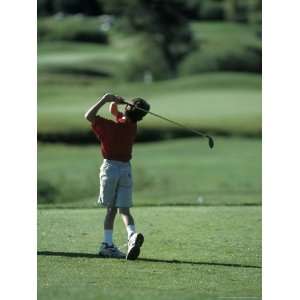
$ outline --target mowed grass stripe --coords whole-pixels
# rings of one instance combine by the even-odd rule
[[[153,299],[154,296],[161,299],[196,299],[200,294],[204,297],[231,296],[243,297],[250,296],[261,297],[261,209],[257,207],[227,208],[221,207],[185,208],[166,207],[162,208],[133,208],[138,230],[143,232],[146,238],[140,260],[129,262],[110,259],[99,259],[95,257],[97,246],[102,237],[102,224],[105,210],[38,210],[38,279],[38,292],[41,299],[50,299],[55,295],[57,299],[96,299],[107,297],[114,299],[138,299],[142,294],[145,299]],[[115,242],[122,246],[126,241],[126,233],[119,217],[115,227]]]
[[[151,104],[152,111],[188,125],[199,129],[203,128],[234,133],[259,133],[261,129],[261,102],[260,77],[256,75],[227,73],[208,74],[177,79],[149,84],[137,83],[121,83],[116,81],[93,79],[69,79],[59,76],[41,75],[39,79],[38,102],[38,132],[44,133],[88,131],[88,125],[83,116],[88,107],[95,102],[98,97],[108,91],[121,95],[128,99],[139,96],[148,100]],[[145,128],[173,128],[173,125],[148,115],[140,125]],[[103,110],[104,115],[108,117],[107,106]]]

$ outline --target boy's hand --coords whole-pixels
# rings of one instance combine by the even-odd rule
[[[106,94],[101,98],[106,102],[111,102],[115,101],[116,96],[115,96],[112,94],[106,93],[108,94]]]
[[[102,99],[106,100],[104,101],[107,102],[115,102],[117,104],[124,104],[124,98],[120,96],[115,95],[107,93],[107,94],[104,95]]]
[[[116,102],[114,103],[121,105],[119,104],[124,104],[124,100],[125,100],[123,97],[119,96],[115,96],[114,102]]]

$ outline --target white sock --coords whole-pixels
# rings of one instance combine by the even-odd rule
[[[128,241],[130,237],[130,236],[136,232],[135,229],[135,225],[134,224],[132,225],[127,225]]]
[[[114,230],[104,230],[104,241],[102,242],[109,244],[107,245],[112,245],[113,243],[112,239],[113,231]]]

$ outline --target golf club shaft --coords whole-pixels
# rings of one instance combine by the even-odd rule
[[[204,133],[194,129],[188,127],[182,124],[157,114],[143,109],[138,107],[135,107],[138,109],[145,112],[150,114],[161,119],[171,123],[177,126],[192,132],[202,137],[206,137],[211,138],[211,137]],[[134,105],[125,101],[122,101],[126,104],[130,106],[134,106]]]

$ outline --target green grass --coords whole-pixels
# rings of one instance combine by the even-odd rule
[[[56,132],[88,131],[87,124],[83,117],[84,113],[96,100],[100,96],[109,91],[123,96],[128,99],[138,96],[145,98],[151,103],[152,111],[194,127],[226,131],[234,133],[258,133],[261,129],[261,85],[260,78],[254,75],[226,73],[210,74],[189,77],[149,84],[137,83],[122,83],[110,80],[75,79],[71,77],[56,77],[55,81],[52,76],[43,76],[39,77],[38,100],[38,131],[42,133]],[[174,128],[174,125],[148,115],[140,125],[145,128]],[[104,113],[107,117],[107,108],[104,108]]]
[[[87,127],[83,115],[87,109],[99,96],[108,91],[130,98],[138,96],[143,97],[151,103],[153,111],[199,129],[203,128],[211,130],[225,131],[235,134],[256,134],[261,131],[261,77],[257,75],[226,73],[205,74],[196,76],[185,77],[146,85],[142,83],[125,83],[121,81],[121,75],[124,65],[132,54],[138,41],[138,36],[122,34],[113,29],[109,33],[110,44],[106,45],[65,41],[41,41],[38,45],[38,133],[58,133],[87,132]],[[229,49],[236,50],[247,46],[260,47],[260,43],[253,27],[239,24],[221,22],[197,22],[192,24],[192,29],[198,42],[204,52],[218,51],[224,53]],[[142,128],[164,128],[169,130],[174,126],[149,116],[143,121]],[[53,18],[39,19],[39,24],[54,26],[58,22],[60,30],[63,23]],[[86,18],[82,25],[88,28],[99,25],[99,20],[95,18]],[[69,26],[74,22],[81,22],[79,18],[65,18],[64,22]]]
[[[248,205],[261,203],[261,141],[256,139],[226,138],[216,138],[216,144],[213,150],[209,149],[206,140],[196,138],[145,144],[137,144],[134,148],[134,158],[132,162],[134,183],[134,201],[136,206],[156,205]],[[39,202],[58,207],[62,206],[75,207],[95,207],[99,188],[98,176],[99,168],[102,159],[100,155],[98,146],[71,146],[38,144],[38,168],[39,190],[45,196],[39,196]]]
[[[187,300],[206,299],[219,299],[223,297],[242,297],[246,299],[261,299],[261,139],[221,138],[216,137],[216,147],[210,151],[206,141],[198,138],[135,145],[133,162],[134,190],[134,214],[138,229],[144,233],[146,238],[141,257],[138,261],[130,262],[98,258],[95,254],[102,237],[104,209],[85,209],[95,207],[99,188],[98,175],[101,159],[98,146],[75,146],[38,144],[38,227],[38,299],[88,299],[156,300],[179,299]],[[261,132],[261,76],[247,74],[219,73],[185,77],[149,84],[120,82],[119,74],[136,44],[136,38],[118,33],[113,30],[109,34],[109,45],[73,42],[41,41],[38,45],[38,133],[60,133],[89,132],[89,125],[83,118],[84,111],[102,94],[109,91],[130,98],[137,96],[143,97],[150,102],[153,111],[193,127],[227,131],[233,134],[256,133]],[[253,28],[238,24],[213,22],[192,23],[196,39],[205,51],[227,51],[261,46]],[[148,128],[172,130],[172,125],[147,115],[140,128]],[[122,247],[126,241],[125,231],[118,217],[115,228],[115,242]],[[62,38],[70,33],[49,18],[44,25],[53,26],[52,34]],[[84,29],[90,30],[99,25],[97,18],[89,18]]]
[[[261,212],[260,207],[165,207],[163,208],[135,208],[133,212],[139,229],[146,237],[140,260],[132,262],[98,258],[94,255],[102,235],[103,210],[38,210],[38,217],[38,299],[45,299],[137,299],[218,299],[218,297],[255,297],[260,300],[261,290]],[[115,242],[120,245],[126,242],[126,233],[118,217],[115,229]]]
[[[108,38],[106,33],[102,29],[101,21],[97,18],[80,16],[76,15],[70,16],[59,18],[57,16],[51,17],[38,18],[37,23],[37,30],[39,42],[46,41],[69,41],[90,42],[103,44],[108,43]]]
[[[194,22],[192,25],[195,39],[199,49],[186,56],[179,66],[179,75],[184,76],[194,74],[202,74],[208,72],[217,72],[227,70],[243,71],[253,73],[261,73],[261,39],[258,33],[260,29],[259,25],[240,24],[225,22]]]
[[[117,74],[120,64],[124,63],[128,57],[128,51],[122,49],[122,51],[117,47],[113,47],[110,45],[101,45],[85,43],[67,42],[42,42],[38,48],[38,70],[40,75],[51,74],[62,74],[67,71],[76,70],[84,75],[87,71],[93,71],[104,72],[111,76]]]
[[[221,49],[224,51],[251,46],[249,47],[261,48],[261,41],[258,36],[258,25],[252,26],[245,24],[241,24],[226,22],[193,22],[191,27],[196,39],[204,49],[209,49],[213,51],[216,49]]]
[[[39,41],[38,46],[38,67],[40,73],[46,73],[50,72],[59,73],[69,68],[71,70],[80,70],[85,73],[88,70],[93,70],[104,71],[116,76],[136,46],[137,41],[134,36],[128,36],[115,30],[109,32],[110,45],[106,45],[64,41],[55,41],[55,34],[59,37],[64,32],[68,33],[71,29],[65,30],[63,24],[68,28],[69,26],[74,32],[73,24],[80,24],[79,30],[85,27],[86,31],[99,27],[99,22],[97,18],[85,18],[84,21],[75,17],[65,18],[63,22],[52,18],[44,18],[39,19],[38,26],[41,28],[52,28],[54,40],[48,41]],[[199,45],[204,52],[210,51],[226,52],[230,50],[235,50],[250,46],[257,48],[261,48],[261,42],[256,33],[256,27],[241,24],[224,22],[193,22],[191,28]]]

